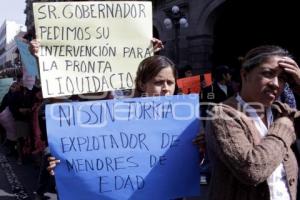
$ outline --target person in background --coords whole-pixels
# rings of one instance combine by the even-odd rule
[[[300,94],[300,70],[297,64],[291,57],[287,51],[278,46],[264,45],[253,49],[248,52],[244,58],[241,69],[241,76],[242,84],[240,92],[221,104],[215,105],[212,109],[209,116],[210,120],[207,120],[205,134],[206,132],[207,149],[212,167],[212,174],[209,189],[208,199],[237,200],[254,200],[258,199],[263,200],[296,200],[298,169],[297,162],[291,146],[295,141],[297,130],[295,125],[300,123],[300,112],[276,100],[283,90],[287,80],[294,92]]]
[[[232,86],[231,88],[231,72],[228,66],[224,65],[221,65],[216,67],[213,71],[213,84],[204,88],[203,89],[200,94],[200,111],[203,127],[205,127],[205,119],[207,115],[207,113],[213,105],[224,101],[235,94],[234,93]],[[199,139],[202,140],[203,142],[203,139]],[[203,138],[203,136],[200,137]]]
[[[24,160],[25,156],[23,149],[25,147],[25,143],[26,139],[30,136],[32,129],[30,125],[31,125],[32,120],[31,115],[33,103],[33,96],[31,91],[26,88],[22,86],[20,86],[20,90],[14,93],[14,96],[11,102],[10,106],[10,110],[15,120],[16,126],[16,131],[18,140],[17,140],[18,162],[18,164],[22,164]]]
[[[47,98],[49,99],[44,99],[42,103],[37,111],[38,116],[38,123],[40,130],[41,134],[41,138],[40,139],[44,142],[45,148],[44,148],[40,164],[38,181],[37,186],[35,193],[35,200],[42,200],[47,198],[45,195],[46,192],[51,191],[55,192],[55,182],[53,176],[50,175],[47,170],[48,164],[48,158],[51,156],[50,151],[48,144],[46,126],[45,109],[47,104],[55,103],[66,102],[67,100],[59,98],[55,99],[56,98]]]
[[[193,76],[192,66],[190,65],[186,65],[178,71],[180,72],[179,74],[179,78],[182,78],[189,77]]]
[[[20,84],[18,82],[14,82],[10,85],[9,90],[4,96],[1,103],[0,108],[0,112],[1,112],[7,107],[9,107],[10,103],[13,99],[13,97],[14,93],[20,90]]]
[[[211,175],[211,169],[209,159],[206,153],[205,133],[204,129],[206,124],[206,120],[207,114],[213,105],[224,101],[233,95],[234,95],[234,91],[231,85],[231,72],[228,66],[224,65],[221,65],[216,67],[213,71],[213,76],[214,80],[212,85],[203,88],[200,94],[200,109],[202,128],[196,139],[192,142],[199,146],[200,166],[200,185],[208,185]]]
[[[45,147],[44,143],[41,139],[41,128],[40,128],[38,116],[39,116],[39,111],[42,105],[43,101],[41,88],[37,88],[37,87],[35,88],[34,103],[32,109],[32,120],[33,134],[33,138],[31,142],[33,143],[33,149],[32,154],[37,154],[41,153],[44,149]]]
[[[221,66],[217,66],[213,72],[213,77],[214,79],[213,84],[204,88],[201,94],[201,102],[219,103],[225,100],[230,97],[234,94],[234,92],[230,84],[231,80],[231,72],[228,66],[224,65],[219,65]],[[204,113],[207,111],[203,109]],[[203,108],[207,110],[207,107]]]
[[[288,104],[291,108],[297,108],[297,105],[294,93],[293,92],[288,83],[286,83],[284,87],[284,89],[278,100],[279,100],[284,103]]]
[[[0,107],[1,119],[1,123],[5,130],[6,135],[6,139],[5,144],[6,145],[8,149],[6,154],[7,156],[18,155],[16,150],[15,147],[17,143],[17,138],[15,125],[15,121],[12,115],[11,111],[16,93],[20,91],[21,87],[20,83],[16,82],[13,82],[10,87],[9,90],[4,96],[1,103]]]

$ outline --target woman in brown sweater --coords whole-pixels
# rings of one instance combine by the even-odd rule
[[[291,147],[296,139],[296,134],[295,125],[300,123],[299,121],[300,112],[292,109],[287,105],[275,101],[282,91],[286,80],[294,87],[294,92],[300,93],[300,70],[297,64],[291,57],[287,51],[277,46],[260,46],[249,51],[246,55],[243,62],[241,71],[242,85],[240,92],[235,96],[222,103],[217,105],[212,109],[210,114],[211,120],[208,120],[206,128],[206,136],[208,151],[212,164],[212,174],[209,192],[209,199],[220,200],[296,200],[298,168],[296,159]]]

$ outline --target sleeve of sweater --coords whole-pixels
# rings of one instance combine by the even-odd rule
[[[209,121],[207,127],[206,135],[208,147],[210,154],[223,162],[235,177],[241,182],[248,185],[256,185],[266,180],[283,160],[283,159],[291,145],[296,139],[295,132],[292,121],[286,117],[279,118],[271,125],[266,136],[257,144],[253,141],[251,130],[246,124],[242,122],[242,118],[238,117],[238,112],[232,109],[217,106],[213,108],[214,119]]]

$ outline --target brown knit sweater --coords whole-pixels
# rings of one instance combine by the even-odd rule
[[[259,133],[251,119],[244,113],[237,110],[238,103],[234,96],[223,103],[215,106],[212,110],[214,120],[208,120],[206,128],[206,137],[209,155],[212,165],[212,174],[209,192],[209,200],[270,200],[269,189],[267,183],[267,179],[277,167],[281,163],[283,163],[287,176],[287,180],[288,188],[290,192],[292,200],[296,199],[296,191],[298,171],[297,161],[294,154],[291,149],[291,145],[296,139],[293,121],[286,117],[275,118],[273,123],[268,130],[268,134],[262,140]]]

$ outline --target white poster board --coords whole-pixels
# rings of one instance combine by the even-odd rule
[[[137,68],[141,60],[152,55],[153,51],[151,42],[152,34],[152,3],[148,1],[147,2],[117,1],[95,1],[91,2],[43,2],[33,3],[34,17],[37,39],[41,44],[39,54],[39,63],[43,96],[44,98],[88,93],[95,93],[105,91],[128,89],[134,88],[134,81]]]

